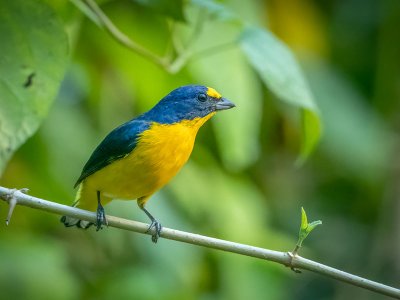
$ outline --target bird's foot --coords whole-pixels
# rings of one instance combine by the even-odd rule
[[[161,234],[162,226],[157,220],[153,219],[147,231],[146,232],[146,233],[150,232],[154,227],[154,233],[152,235],[152,241],[155,243],[157,243],[158,239],[159,238]]]
[[[108,226],[108,222],[106,218],[105,212],[103,206],[99,205],[98,205],[96,217],[96,221],[95,226],[96,224],[96,231],[99,231],[101,228],[102,230],[102,225],[104,225]]]

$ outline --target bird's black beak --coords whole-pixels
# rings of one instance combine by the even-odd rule
[[[230,101],[229,100],[225,98],[221,98],[216,104],[216,109],[217,111],[222,110],[226,110],[235,107],[235,104]]]

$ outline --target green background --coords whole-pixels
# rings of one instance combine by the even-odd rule
[[[292,250],[297,240],[301,206],[305,207],[309,220],[321,219],[324,224],[311,233],[301,250],[303,256],[367,278],[398,287],[400,275],[400,162],[399,154],[400,102],[400,3],[396,0],[376,0],[321,1],[305,0],[227,1],[223,3],[234,14],[215,12],[205,19],[204,29],[190,47],[195,51],[239,39],[237,43],[217,51],[209,52],[190,61],[177,74],[171,74],[142,57],[121,46],[81,13],[71,1],[47,1],[68,36],[69,60],[65,61],[48,58],[42,68],[58,74],[48,78],[58,78],[66,64],[66,73],[59,92],[38,131],[16,153],[8,163],[0,181],[1,186],[30,189],[30,195],[66,204],[72,203],[75,192],[72,188],[92,150],[110,130],[129,119],[149,109],[168,92],[180,85],[198,83],[213,87],[238,105],[235,109],[218,114],[200,130],[190,161],[172,181],[149,201],[147,207],[164,226],[281,251]],[[17,206],[9,227],[0,222],[0,299],[344,299],[387,299],[382,296],[308,272],[299,275],[282,266],[273,263],[161,239],[155,246],[148,236],[110,228],[98,232],[64,228],[56,215]],[[303,137],[299,107],[308,108],[303,99],[279,101],[292,91],[292,87],[265,86],[265,79],[246,57],[242,44],[243,24],[268,28],[293,51],[309,86],[323,123],[323,135],[315,150],[301,166],[296,165]],[[196,5],[178,1],[117,1],[103,1],[102,9],[125,34],[161,56],[168,41],[171,16],[176,19],[178,36],[184,41],[193,29],[206,1],[194,1]],[[115,201],[105,209],[110,214],[147,223],[147,219],[134,202]],[[6,218],[7,205],[0,201],[0,218]],[[280,65],[284,71],[293,67],[285,58]],[[55,87],[42,99],[47,103]],[[0,54],[6,50],[0,40]],[[2,67],[0,79],[7,78]]]

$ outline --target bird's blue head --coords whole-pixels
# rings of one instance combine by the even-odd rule
[[[179,122],[183,120],[192,120],[196,118],[203,118],[217,111],[229,109],[235,106],[232,102],[221,96],[217,91],[212,88],[198,85],[187,85],[175,89],[162,99],[155,107],[145,114],[147,118],[159,123],[169,124]]]

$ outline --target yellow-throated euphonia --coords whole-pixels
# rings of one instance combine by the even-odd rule
[[[214,89],[198,85],[189,85],[175,89],[160,101],[149,111],[121,125],[109,133],[91,155],[75,185],[80,186],[73,206],[84,209],[94,211],[97,207],[97,216],[95,224],[98,230],[107,223],[103,206],[114,199],[137,199],[138,205],[152,221],[149,230],[154,227],[155,231],[152,237],[153,242],[157,242],[161,229],[161,224],[146,210],[145,205],[150,196],[167,183],[181,168],[187,161],[192,151],[197,133],[200,127],[218,111],[233,108],[234,104],[223,97]],[[65,216],[61,220],[67,227],[76,226],[82,228],[89,228],[93,223]]]

